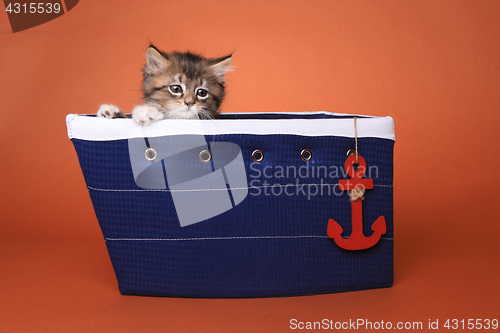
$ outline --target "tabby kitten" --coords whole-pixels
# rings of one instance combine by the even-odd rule
[[[224,76],[228,71],[228,66],[231,61],[231,55],[216,59],[206,58],[190,53],[165,53],[151,45],[146,52],[146,63],[143,69],[143,81],[142,88],[144,104],[135,107],[132,113],[132,117],[138,124],[146,126],[155,121],[165,119],[214,119],[218,117],[218,111],[224,97]],[[125,118],[124,113],[116,106],[103,103],[97,113],[98,117],[113,118]]]

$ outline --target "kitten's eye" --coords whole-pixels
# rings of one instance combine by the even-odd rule
[[[169,88],[169,90],[172,94],[177,95],[182,93],[183,91],[182,87],[179,85],[170,85]]]
[[[204,89],[198,89],[197,91],[197,95],[200,99],[204,99],[208,97],[208,91]]]

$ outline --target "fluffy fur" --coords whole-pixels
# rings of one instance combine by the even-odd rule
[[[185,53],[164,53],[151,44],[146,53],[146,63],[143,68],[143,81],[142,88],[144,104],[135,107],[132,113],[132,118],[138,123],[145,126],[154,121],[165,119],[214,119],[218,117],[218,111],[225,95],[224,78],[229,69],[228,65],[231,61],[231,55],[220,58],[205,58],[189,52]],[[103,103],[97,113],[99,117],[114,118],[121,118],[125,117],[124,113],[116,106]]]

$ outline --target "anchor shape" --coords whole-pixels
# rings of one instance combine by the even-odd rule
[[[342,237],[343,228],[333,219],[329,219],[327,229],[328,237],[332,238],[339,247],[348,250],[361,250],[369,248],[375,245],[381,237],[381,235],[386,233],[387,228],[384,216],[379,216],[371,227],[373,234],[368,237],[364,236],[363,231],[362,204],[362,197],[351,202],[352,226],[352,232],[348,239]],[[345,190],[356,191],[373,188],[373,178],[360,178],[366,173],[366,161],[359,155],[352,155],[347,158],[344,166],[347,174],[352,179],[343,179],[339,180],[339,189],[343,191]],[[358,169],[354,170],[354,164],[358,164]]]

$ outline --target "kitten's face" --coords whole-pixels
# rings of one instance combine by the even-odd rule
[[[165,107],[159,111],[166,112],[165,118],[202,119],[212,119],[217,117],[217,113],[224,96],[224,75],[227,71],[227,67],[231,60],[230,56],[217,59],[208,59],[189,53],[177,53],[167,54],[159,51],[152,46],[146,52],[146,64],[143,70],[144,74],[143,89],[144,98],[146,102],[153,101]]]

